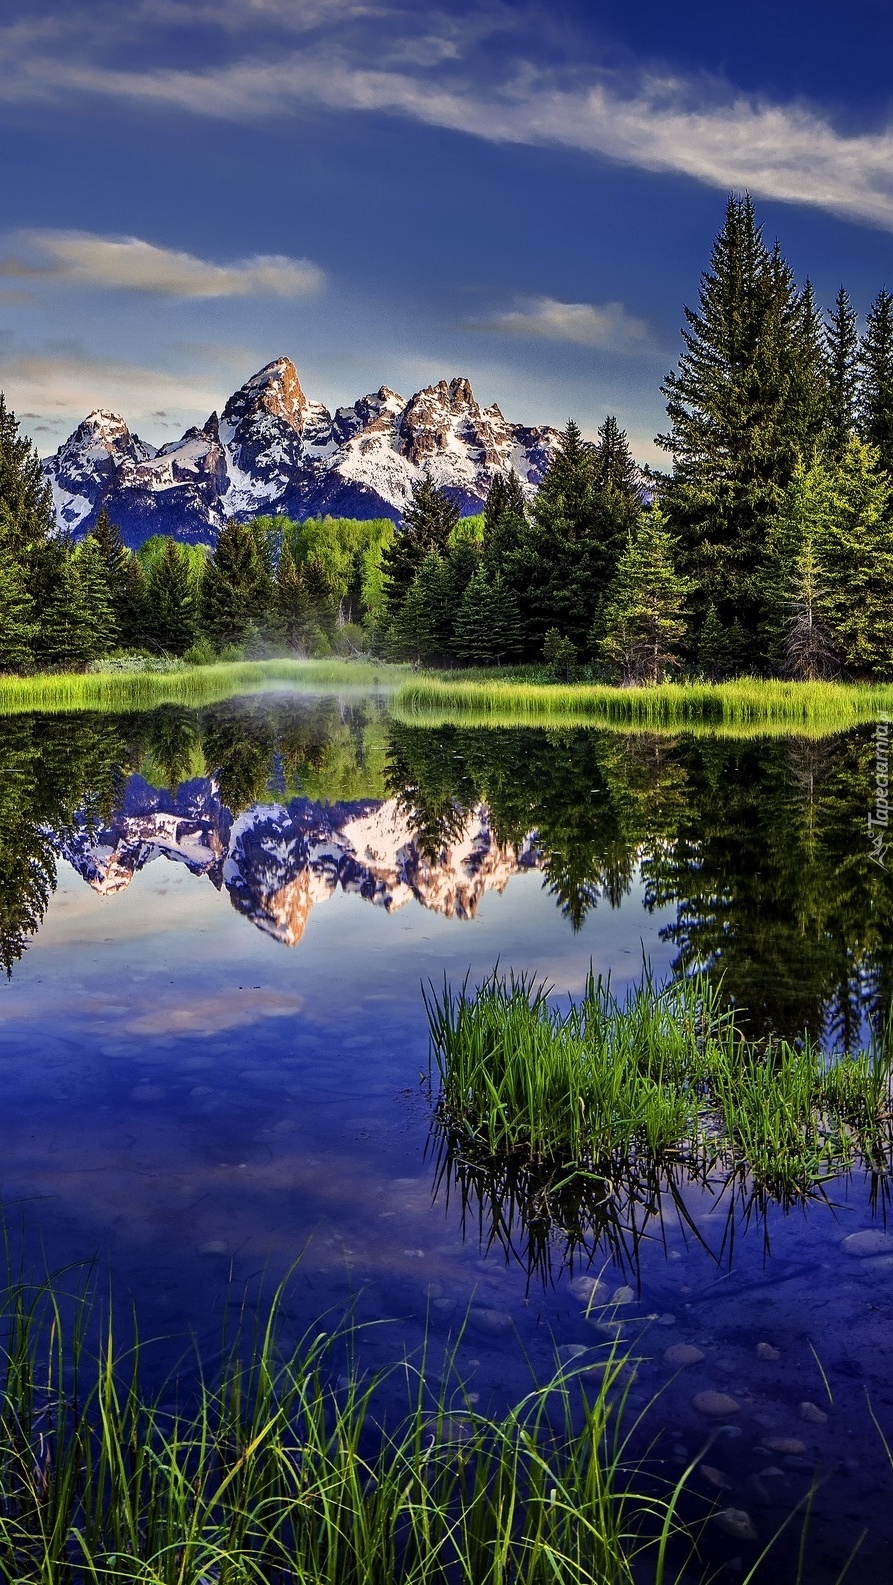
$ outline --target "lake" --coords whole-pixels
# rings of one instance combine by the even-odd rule
[[[93,1260],[120,1307],[137,1306],[150,1369],[161,1382],[197,1339],[203,1359],[214,1357],[228,1305],[255,1304],[288,1272],[286,1316],[294,1340],[354,1310],[360,1368],[372,1372],[427,1344],[432,1370],[451,1347],[481,1406],[503,1408],[555,1368],[556,1349],[598,1341],[580,1277],[601,1275],[641,1364],[630,1396],[636,1409],[653,1399],[646,1439],[672,1471],[711,1439],[699,1488],[748,1511],[766,1543],[816,1481],[805,1578],[831,1585],[864,1531],[856,1577],[886,1581],[893,1528],[893,1474],[881,1436],[893,1440],[893,1253],[885,1169],[830,1183],[806,1206],[755,1205],[721,1184],[680,1184],[612,1206],[532,1207],[507,1182],[486,1181],[448,1151],[436,1130],[423,987],[481,981],[497,966],[546,980],[559,1000],[579,994],[591,966],[618,988],[705,967],[753,1036],[810,1034],[832,1050],[855,1049],[884,1028],[893,1000],[893,878],[873,853],[867,822],[877,795],[873,728],[821,739],[411,727],[390,719],[386,697],[301,697],[285,691],[201,709],[0,719],[0,954],[7,972],[0,1025],[0,1184],[8,1222],[32,1259],[55,1269]],[[761,1578],[794,1583],[799,1532],[795,1523]],[[754,1561],[755,1549],[716,1532],[705,1554],[716,1567]],[[705,1389],[732,1395],[740,1411],[717,1427],[691,1406]],[[664,1355],[684,1343],[704,1356],[682,1370]]]

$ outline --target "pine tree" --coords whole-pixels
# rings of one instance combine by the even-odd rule
[[[167,538],[161,555],[152,560],[147,579],[147,635],[150,647],[158,651],[175,655],[182,655],[195,641],[197,630],[197,590],[186,548],[172,538]]]
[[[447,492],[435,485],[427,472],[413,488],[411,500],[403,514],[401,527],[383,554],[382,561],[385,619],[392,624],[426,556],[432,551],[442,556],[446,553],[452,532],[459,520],[459,508]]]
[[[129,553],[125,563],[123,581],[118,607],[119,640],[123,646],[139,649],[147,644],[149,619],[149,597],[147,577],[141,561],[137,555]]]
[[[661,511],[655,508],[643,516],[620,560],[604,613],[604,634],[600,645],[602,657],[618,670],[624,683],[658,683],[667,669],[677,664],[680,647],[686,631],[684,609],[689,586],[675,569],[673,540]]]
[[[711,602],[706,611],[699,634],[697,650],[697,668],[711,682],[722,682],[734,674],[734,658],[732,654],[728,629],[720,620],[715,605]]]
[[[553,627],[546,631],[542,648],[542,655],[553,674],[568,683],[572,681],[577,661],[577,650],[575,644],[557,628]]]
[[[878,294],[867,316],[865,333],[861,343],[860,354],[861,373],[860,432],[862,439],[877,450],[880,467],[893,474],[893,296],[883,288]]]
[[[825,345],[828,385],[828,443],[833,457],[841,458],[857,426],[859,385],[859,343],[856,314],[845,288],[841,286],[836,297],[834,308],[829,314],[825,335]]]
[[[114,648],[117,641],[117,622],[108,583],[107,568],[100,543],[88,535],[74,553],[77,566],[81,603],[89,623],[88,660],[100,657]]]
[[[310,647],[317,626],[305,583],[297,566],[289,543],[286,538],[281,551],[275,579],[275,604],[276,626],[288,645],[296,649]]]
[[[516,599],[498,575],[492,582],[482,566],[469,581],[456,614],[453,630],[453,644],[456,654],[467,663],[481,666],[498,665],[515,657],[520,649],[520,626]]]
[[[796,680],[809,681],[823,680],[834,675],[837,668],[831,632],[821,613],[827,604],[815,543],[812,538],[806,538],[802,545],[790,573],[786,603],[788,608],[787,629],[784,639],[782,669],[785,675]]]
[[[610,489],[627,498],[631,505],[636,507],[640,506],[640,497],[638,471],[630,451],[626,432],[620,429],[615,416],[608,414],[598,431],[598,442],[595,448],[593,463],[595,487],[602,490]]]
[[[0,672],[14,672],[27,668],[33,660],[33,646],[37,631],[32,600],[26,589],[23,573],[12,557],[0,554]]]
[[[827,509],[816,511],[812,537],[815,547],[819,614],[829,631],[830,641],[842,665],[858,676],[893,678],[893,480],[881,469],[879,451],[854,437],[821,495]]]
[[[675,457],[674,479],[666,495],[667,508],[679,536],[682,571],[699,585],[697,601],[703,614],[712,601],[726,626],[736,617],[752,637],[761,625],[760,580],[766,520],[775,512],[792,473],[800,443],[814,422],[807,405],[815,349],[798,347],[807,316],[813,333],[811,298],[798,300],[789,269],[778,250],[767,252],[750,197],[728,199],[724,225],[715,242],[709,271],[702,276],[699,311],[685,309],[684,349],[677,368],[663,383],[671,429],[657,440]]]
[[[43,476],[39,456],[33,443],[19,432],[19,426],[14,414],[6,405],[4,395],[0,391],[0,552],[13,557],[19,566],[26,570],[30,555],[55,532],[55,524],[50,487]]]
[[[96,633],[93,615],[81,578],[81,563],[71,546],[64,546],[55,569],[55,578],[41,615],[39,640],[41,657],[52,665],[70,669],[82,668],[93,656]]]
[[[830,387],[824,326],[811,281],[807,279],[803,292],[793,300],[793,308],[788,324],[783,331],[781,355],[789,358],[787,408],[792,427],[791,438],[800,454],[806,454],[827,438],[830,422]]]
[[[112,622],[112,627],[108,648],[114,648],[119,641],[122,629],[122,609],[125,593],[129,555],[122,538],[120,528],[111,521],[104,506],[86,537],[88,541],[96,546],[104,573]]]
[[[269,621],[273,612],[273,585],[268,537],[262,525],[242,524],[231,518],[220,531],[214,552],[204,571],[201,593],[201,623],[212,642],[219,646],[239,644]]]

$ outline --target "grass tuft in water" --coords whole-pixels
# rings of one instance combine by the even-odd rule
[[[476,1413],[456,1376],[454,1350],[432,1396],[423,1359],[368,1382],[334,1374],[349,1338],[320,1333],[284,1356],[278,1346],[280,1291],[267,1318],[230,1347],[216,1376],[191,1385],[174,1380],[153,1397],[141,1390],[141,1345],[118,1349],[111,1324],[91,1353],[92,1319],[88,1297],[72,1300],[56,1287],[18,1282],[3,1295],[0,1400],[0,1580],[48,1585],[140,1582],[145,1585],[443,1585],[631,1585],[646,1578],[655,1585],[694,1579],[695,1537],[679,1517],[680,1500],[693,1465],[672,1480],[635,1462],[627,1423],[628,1361],[615,1343],[607,1344],[594,1387],[569,1367],[498,1419]]]
[[[475,991],[431,990],[426,997],[433,1060],[441,1084],[437,1120],[467,1152],[493,1161],[513,1159],[560,1177],[571,1169],[608,1181],[644,1177],[661,1165],[682,1164],[704,1179],[717,1169],[747,1176],[758,1190],[785,1202],[810,1195],[823,1183],[862,1164],[873,1168],[891,1156],[890,1047],[830,1059],[812,1042],[748,1041],[708,978],[699,975],[657,990],[648,976],[621,1001],[590,972],[582,999],[564,1012],[550,1003],[547,987],[524,977],[494,975]]]

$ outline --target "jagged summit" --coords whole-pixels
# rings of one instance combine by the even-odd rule
[[[388,516],[398,521],[415,483],[426,472],[452,493],[464,512],[480,510],[495,474],[513,466],[527,489],[534,491],[557,444],[558,431],[547,427],[526,427],[508,422],[497,405],[482,409],[466,376],[439,381],[405,399],[385,385],[334,412],[306,396],[293,361],[281,355],[250,377],[205,424],[156,449],[132,434],[122,416],[97,408],[43,465],[51,484],[58,525],[78,538],[87,531],[104,505],[134,547],[155,532],[171,533],[188,542],[213,543],[220,527],[231,516],[246,519],[260,513],[283,513],[299,519],[320,513],[362,517]]]

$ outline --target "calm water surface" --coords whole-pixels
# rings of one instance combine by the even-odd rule
[[[663,1389],[649,1425],[671,1470],[711,1434],[689,1401],[703,1387],[732,1393],[743,1409],[706,1455],[766,1541],[819,1474],[806,1578],[831,1582],[864,1529],[858,1578],[888,1580],[893,1477],[873,1418],[893,1438],[893,1249],[858,1259],[841,1247],[851,1231],[886,1228],[884,1180],[838,1183],[806,1210],[731,1217],[729,1195],[683,1187],[686,1222],[669,1192],[573,1248],[559,1227],[533,1238],[522,1207],[497,1204],[442,1160],[433,1141],[423,983],[482,979],[496,964],[547,978],[557,997],[578,994],[591,964],[622,989],[649,963],[659,978],[701,964],[717,973],[754,1033],[810,1031],[832,1046],[856,1046],[888,1017],[893,983],[893,884],[870,856],[866,818],[874,802],[871,730],[816,743],[588,733],[427,731],[390,722],[384,702],[271,696],[193,712],[173,707],[143,716],[8,719],[0,724],[0,952],[9,971],[0,1024],[0,1190],[32,1249],[53,1268],[96,1257],[119,1299],[135,1300],[157,1373],[167,1373],[195,1335],[211,1358],[227,1305],[296,1267],[286,1306],[293,1335],[334,1322],[352,1302],[361,1321],[390,1320],[361,1334],[360,1366],[377,1370],[428,1340],[434,1365],[467,1320],[458,1361],[483,1407],[501,1408],[554,1369],[556,1346],[603,1342],[585,1313],[578,1276],[602,1272],[644,1362],[632,1392],[640,1405]],[[705,1359],[677,1376],[662,1356],[676,1342],[697,1344]],[[717,1535],[710,1543],[717,1565],[756,1553]],[[782,1552],[765,1578],[794,1581],[794,1557]],[[766,1443],[795,1437],[805,1449],[783,1455]],[[801,1402],[821,1407],[825,1423],[803,1423]]]

